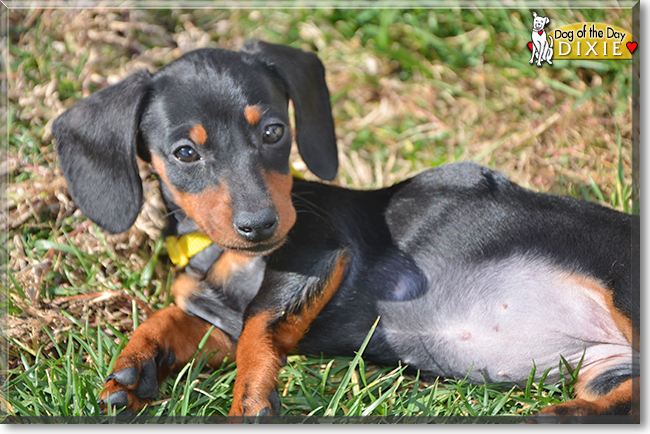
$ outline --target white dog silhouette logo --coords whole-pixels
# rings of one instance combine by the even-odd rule
[[[547,17],[541,17],[535,12],[531,12],[534,18],[533,23],[533,27],[531,35],[533,41],[528,43],[528,47],[531,49],[532,53],[529,63],[533,64],[536,55],[537,57],[537,67],[541,66],[542,62],[546,61],[550,65],[552,65],[553,51],[553,38],[546,34],[545,27],[551,20]]]

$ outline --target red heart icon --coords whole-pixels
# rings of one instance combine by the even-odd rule
[[[627,42],[626,46],[632,55],[638,46],[637,42]]]
[[[533,44],[532,42],[528,42],[527,47],[528,45],[529,50],[532,51],[533,49]]]
[[[543,33],[543,31],[541,30],[537,32],[539,33],[537,34],[542,35]]]

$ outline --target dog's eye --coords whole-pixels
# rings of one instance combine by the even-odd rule
[[[191,147],[186,145],[180,147],[174,151],[173,155],[180,161],[185,163],[189,163],[197,161],[200,159],[200,155]]]
[[[276,143],[282,138],[284,130],[283,126],[279,124],[273,124],[267,126],[263,133],[263,139],[264,143],[271,144]]]

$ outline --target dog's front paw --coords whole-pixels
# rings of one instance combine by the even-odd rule
[[[104,388],[101,393],[99,403],[104,411],[110,406],[117,409],[126,408],[123,412],[127,414],[131,412],[135,414],[141,410],[157,396],[159,387],[160,377],[164,377],[167,373],[160,373],[161,368],[166,369],[174,363],[175,356],[172,350],[165,354],[159,350],[139,352],[137,358],[123,354],[118,358],[113,371],[105,380]]]
[[[232,416],[242,416],[245,423],[253,420],[257,417],[279,416],[281,412],[281,404],[279,396],[276,390],[274,388],[266,399],[245,394],[240,401],[234,400],[229,415]]]

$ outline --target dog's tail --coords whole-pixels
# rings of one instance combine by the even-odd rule
[[[549,39],[549,48],[553,49],[554,38],[547,34],[547,38]]]

